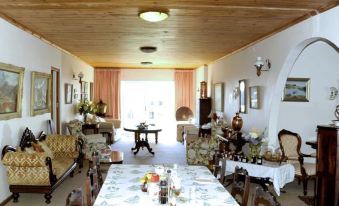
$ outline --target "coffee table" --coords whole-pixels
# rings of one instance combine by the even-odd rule
[[[149,126],[146,128],[144,128],[142,129],[135,126],[133,127],[124,127],[124,129],[125,131],[134,132],[135,140],[135,147],[131,148],[132,152],[133,150],[137,150],[133,152],[135,156],[139,151],[141,147],[142,148],[146,147],[149,153],[153,154],[154,156],[154,153],[148,142],[147,134],[150,133],[154,133],[155,135],[156,142],[157,144],[158,136],[158,132],[160,132],[162,130],[153,126]],[[145,134],[145,140],[144,138],[140,138],[140,134]]]

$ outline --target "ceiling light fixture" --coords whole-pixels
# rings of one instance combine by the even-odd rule
[[[146,11],[139,13],[139,17],[144,20],[150,22],[159,22],[164,20],[168,18],[169,14],[167,12],[152,10],[154,11]]]
[[[149,65],[154,63],[151,62],[145,61],[140,63],[143,65]]]
[[[144,47],[140,47],[140,50],[145,53],[152,53],[157,51],[157,47],[151,46],[142,46]]]

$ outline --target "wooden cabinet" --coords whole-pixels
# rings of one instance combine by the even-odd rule
[[[200,126],[211,121],[212,120],[208,117],[211,111],[211,98],[202,98],[198,100],[198,102],[196,106],[197,124],[198,125]]]
[[[339,128],[332,126],[318,126],[317,144],[317,191],[316,206],[338,206],[339,204],[339,149]]]

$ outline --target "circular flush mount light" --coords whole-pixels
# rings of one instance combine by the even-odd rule
[[[169,16],[167,12],[157,11],[146,11],[139,13],[139,17],[144,20],[150,22],[157,22],[165,20]]]
[[[149,65],[154,63],[151,62],[145,61],[140,63],[143,65]]]
[[[145,53],[152,53],[157,51],[157,47],[149,46],[142,46],[144,47],[140,47],[140,50]]]

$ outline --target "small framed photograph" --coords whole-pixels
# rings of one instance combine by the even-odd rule
[[[214,86],[214,103],[215,111],[219,112],[223,112],[224,110],[224,83],[216,83]]]
[[[259,90],[259,86],[251,86],[253,87],[249,87],[249,94],[250,108],[255,109],[259,109],[260,103],[259,105],[260,101]]]
[[[46,73],[34,72],[32,72],[31,91],[31,115],[34,116],[50,112],[51,110],[51,75]]]
[[[308,78],[288,78],[286,82],[282,100],[284,101],[301,102],[308,102],[309,100],[309,95],[310,79]]]
[[[66,83],[65,86],[65,104],[70,104],[72,103],[73,95],[73,85],[71,84]]]

